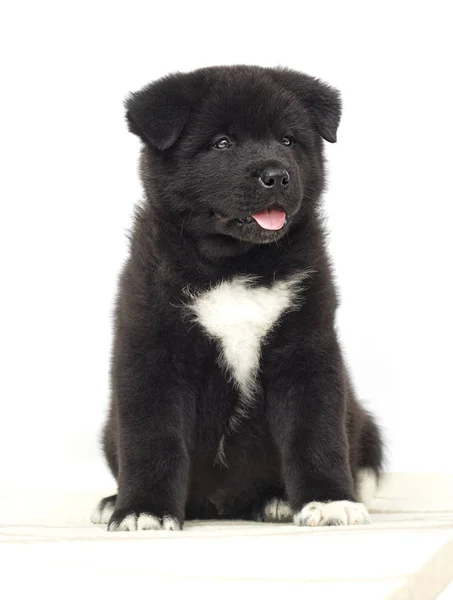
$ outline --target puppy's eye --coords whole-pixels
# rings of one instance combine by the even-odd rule
[[[294,140],[293,139],[291,136],[287,135],[282,138],[282,144],[286,146],[290,146],[292,145]]]
[[[212,146],[217,149],[222,150],[223,150],[227,149],[231,147],[231,142],[229,138],[224,136],[225,137],[220,138],[213,143]]]

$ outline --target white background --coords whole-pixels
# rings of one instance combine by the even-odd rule
[[[27,486],[100,487],[111,483],[98,449],[98,434],[107,404],[111,314],[117,274],[126,253],[125,230],[129,224],[133,205],[142,195],[137,175],[138,140],[128,133],[124,122],[122,100],[127,93],[168,72],[216,64],[253,63],[269,66],[285,65],[323,78],[343,91],[344,115],[336,145],[327,147],[330,187],[325,197],[334,259],[342,298],[338,324],[359,393],[385,428],[389,448],[388,471],[452,471],[452,311],[451,258],[453,102],[451,24],[447,2],[212,2],[5,2],[0,16],[1,88],[0,134],[1,158],[0,200],[1,320],[0,435],[1,485]]]

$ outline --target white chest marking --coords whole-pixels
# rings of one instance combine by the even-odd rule
[[[275,281],[269,286],[257,286],[255,278],[240,276],[220,283],[209,290],[193,297],[192,310],[197,320],[209,336],[220,342],[221,352],[219,359],[221,366],[227,370],[241,393],[241,401],[242,407],[238,407],[239,416],[253,401],[260,361],[262,344],[266,336],[276,324],[281,316],[296,305],[301,289],[301,282],[308,274],[301,273],[286,280]],[[234,414],[230,424],[234,425]]]

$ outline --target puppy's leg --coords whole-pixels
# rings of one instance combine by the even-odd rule
[[[320,346],[319,341],[312,343],[305,339],[306,346],[302,349],[295,349],[289,359],[281,363],[278,371],[268,369],[274,376],[271,380],[268,376],[264,382],[269,422],[273,436],[281,455],[282,463],[282,473],[290,506],[294,514],[294,524],[311,526],[364,524],[371,520],[364,506],[356,501],[348,456],[348,445],[345,422],[345,408],[344,369],[340,352],[334,333],[331,338]]]
[[[113,372],[113,378],[117,412],[119,472],[118,477],[118,495],[114,511],[108,523],[108,531],[130,531],[148,529],[178,530],[182,528],[188,487],[189,472],[188,433],[196,404],[191,401],[190,387],[179,380],[177,374],[167,372],[170,362],[161,350],[157,357],[135,353],[133,357],[125,356],[124,351]]]
[[[139,430],[132,430],[126,433],[127,424],[120,425],[123,437],[120,447],[120,472],[118,482],[118,496],[114,511],[108,525],[109,531],[130,531],[144,529],[166,529],[170,530],[181,529],[184,521],[184,510],[188,484],[189,464],[188,452],[182,439],[163,425],[160,432],[148,421],[142,421],[143,425]],[[145,422],[148,426],[145,431]]]

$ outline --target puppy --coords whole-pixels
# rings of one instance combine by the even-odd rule
[[[336,295],[319,208],[324,182],[323,140],[335,143],[341,110],[339,92],[314,78],[288,69],[238,66],[201,69],[191,73],[170,75],[131,95],[126,102],[128,128],[143,141],[140,164],[145,199],[137,209],[131,234],[129,258],[121,274],[115,314],[115,331],[111,373],[111,406],[102,437],[105,456],[118,485],[118,494],[100,501],[92,521],[107,523],[109,531],[182,528],[185,519],[255,519],[269,521],[293,520],[296,525],[341,525],[369,523],[369,514],[356,495],[360,472],[365,469],[378,476],[382,465],[382,439],[373,418],[357,403],[335,331]]]

